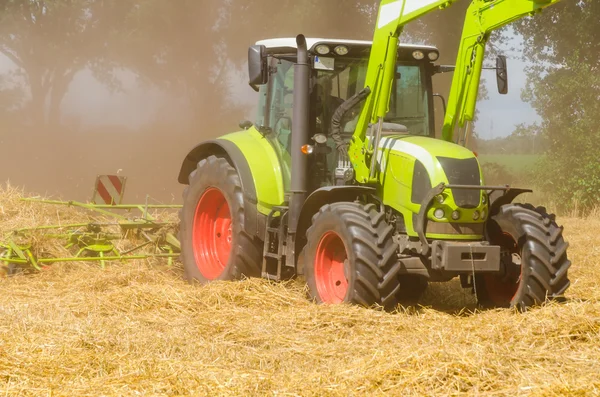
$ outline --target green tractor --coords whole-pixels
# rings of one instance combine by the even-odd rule
[[[188,278],[202,283],[256,276],[278,281],[303,275],[312,299],[320,303],[346,303],[393,308],[400,302],[419,299],[429,282],[447,282],[459,276],[463,288],[472,288],[482,306],[526,308],[562,296],[569,286],[567,245],[553,215],[531,205],[512,203],[517,196],[530,190],[485,185],[477,156],[465,147],[474,113],[486,44],[491,31],[552,4],[559,0],[474,0],[467,13],[456,66],[435,65],[440,55],[435,47],[398,44],[404,25],[429,12],[450,6],[455,0],[382,0],[373,41],[362,41],[296,38],[264,40],[249,48],[249,83],[258,93],[258,111],[254,121],[240,123],[241,130],[198,145],[185,158],[178,179],[185,186],[180,229],[182,260]],[[432,81],[436,73],[454,72],[441,138],[436,139]],[[500,93],[507,93],[506,58],[499,56],[496,66]]]

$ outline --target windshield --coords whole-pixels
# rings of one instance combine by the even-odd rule
[[[399,62],[390,102],[390,110],[385,119],[386,122],[401,124],[408,128],[409,134],[430,136],[429,101],[424,66],[414,63],[407,63]],[[334,112],[340,104],[364,88],[368,61],[367,59],[354,59],[336,58],[334,63],[333,70],[319,70],[317,74],[316,96],[317,125],[321,131],[328,132],[331,118]],[[343,120],[344,132],[350,134],[354,132],[362,104],[359,105],[345,116]]]

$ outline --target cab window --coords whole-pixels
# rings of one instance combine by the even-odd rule
[[[269,126],[272,130],[277,143],[286,151],[290,153],[293,106],[294,65],[291,61],[273,59],[272,65],[276,71],[270,77],[270,83],[271,87],[268,98],[268,118]]]

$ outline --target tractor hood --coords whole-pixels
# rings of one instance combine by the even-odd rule
[[[473,152],[459,145],[445,141],[426,137],[406,136],[382,137],[379,149],[378,157],[382,178],[387,178],[388,173],[400,185],[402,190],[407,189],[412,203],[419,204],[431,189],[441,183],[453,185],[482,185],[481,170],[477,158]],[[474,208],[480,205],[480,190],[456,190],[452,189],[452,197],[457,207],[468,208]],[[382,181],[384,185],[392,181]]]
[[[436,159],[440,158],[467,159],[476,159],[473,152],[459,145],[439,139],[435,139],[427,137],[409,136],[396,136],[392,137],[382,137],[379,149],[385,151],[389,150],[394,153],[404,153],[420,161],[431,172],[436,166]]]

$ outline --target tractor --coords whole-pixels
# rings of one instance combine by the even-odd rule
[[[360,41],[298,37],[262,40],[248,48],[249,85],[258,93],[258,109],[254,120],[240,122],[240,130],[200,144],[186,155],[177,180],[185,186],[180,221],[181,258],[188,280],[202,283],[256,277],[278,281],[302,276],[308,285],[309,298],[319,303],[334,304],[344,303],[392,309],[404,301],[416,301],[431,282],[446,282],[459,277],[462,287],[472,290],[481,306],[525,309],[552,299],[561,299],[570,284],[567,273],[570,266],[562,228],[544,208],[513,202],[518,196],[532,190],[485,185],[477,155],[467,147],[480,82],[486,45],[492,31],[520,18],[536,14],[559,0],[472,0],[466,16],[455,66],[435,64],[441,55],[436,47],[399,43],[405,25],[430,12],[451,6],[456,0],[382,0],[373,41]],[[454,73],[441,131],[436,131],[432,82],[436,73]],[[507,93],[507,59],[499,55],[496,69],[499,93]]]

